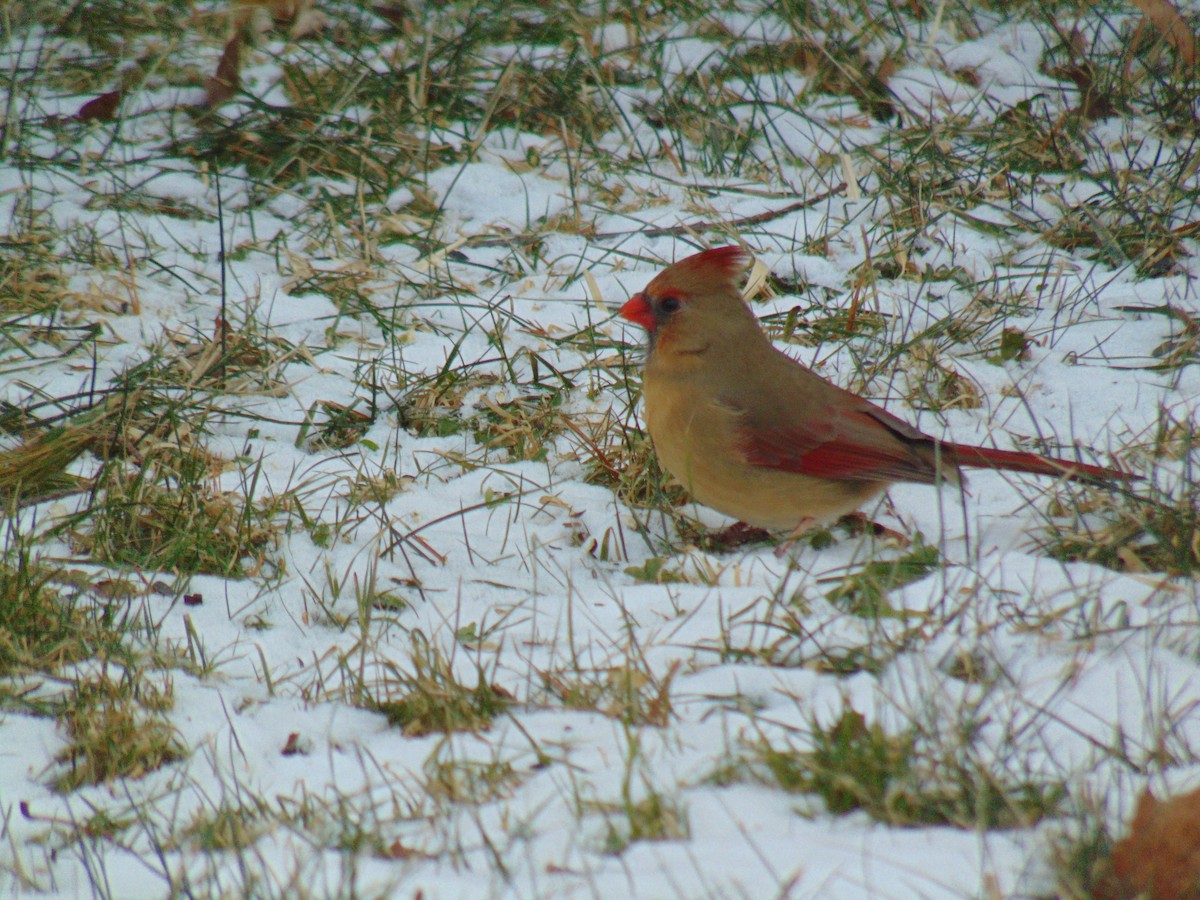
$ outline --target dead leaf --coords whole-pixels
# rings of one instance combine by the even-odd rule
[[[1074,83],[1080,95],[1080,101],[1076,111],[1089,120],[1103,119],[1113,115],[1116,109],[1109,95],[1096,84],[1093,68],[1090,63],[1084,62],[1060,67],[1050,72],[1054,77],[1067,79]]]
[[[1193,68],[1197,61],[1196,37],[1179,11],[1169,0],[1132,0],[1133,4],[1137,7],[1162,35],[1164,39],[1176,52],[1181,63]]]
[[[79,122],[101,121],[110,121],[114,118],[124,93],[120,88],[103,94],[83,104],[73,118]]]
[[[407,847],[398,840],[394,840],[387,848],[384,854],[387,858],[395,860],[420,859],[428,858],[428,854],[426,854],[421,851]]]
[[[205,90],[205,99],[201,107],[211,110],[220,106],[236,95],[240,88],[240,52],[242,40],[240,31],[229,39],[217,67],[215,75],[206,79]]]
[[[372,10],[379,16],[384,19],[397,29],[401,29],[406,21],[409,17],[409,13],[404,5],[397,3],[379,4],[372,7]]]
[[[1198,900],[1200,894],[1200,790],[1160,801],[1147,788],[1139,799],[1128,837],[1114,844],[1111,860],[1113,873],[1117,883],[1110,892],[1115,897],[1145,897],[1151,900]]]

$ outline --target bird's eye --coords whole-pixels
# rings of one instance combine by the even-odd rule
[[[672,296],[668,296],[661,299],[659,303],[659,307],[662,312],[670,314],[675,312],[681,308],[682,302],[679,298]]]

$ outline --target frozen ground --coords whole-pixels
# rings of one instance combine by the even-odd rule
[[[0,642],[0,893],[24,896],[1048,897],[1086,889],[1087,867],[1122,830],[1142,787],[1170,793],[1200,783],[1200,648],[1193,436],[1199,388],[1194,87],[1171,79],[1172,56],[1125,6],[1071,7],[868,3],[816,12],[734,2],[707,10],[589,4],[556,7],[429,3],[393,16],[324,3],[325,26],[295,42],[280,22],[241,47],[241,94],[205,116],[197,108],[229,32],[227,10],[168,3],[63,11],[31,3],[6,14],[0,59],[11,89],[0,140],[3,279],[0,378],[7,474],[22,447],[130,408],[138,433],[98,430],[65,467],[73,486],[33,494],[5,474],[7,578],[25,547],[72,611],[116,638],[30,662]],[[908,548],[835,530],[828,546],[713,548],[704,537],[728,522],[663,490],[638,422],[639,335],[612,313],[670,260],[736,240],[770,269],[753,302],[788,352],[938,436],[1116,462],[1146,476],[1135,494],[980,471],[966,492],[900,485],[871,515],[914,541]],[[253,510],[262,536],[203,566],[139,541],[163,510],[131,499],[139,471],[173,496]],[[166,725],[174,753],[90,779],[63,778],[112,743],[137,742],[142,719]],[[132,731],[72,726],[87,714],[132,708]],[[75,116],[85,102],[123,85],[116,118]]]

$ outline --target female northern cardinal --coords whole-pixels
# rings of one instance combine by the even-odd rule
[[[698,501],[755,527],[799,531],[851,512],[896,481],[959,483],[958,467],[988,467],[1083,480],[1128,479],[1134,477],[1117,470],[1020,452],[948,443],[932,438],[872,403],[830,383],[773,347],[737,288],[738,277],[750,266],[752,255],[738,247],[728,246],[703,251],[665,269],[621,308],[620,315],[650,332],[644,375],[645,421],[661,463]]]

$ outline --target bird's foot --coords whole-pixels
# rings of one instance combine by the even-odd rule
[[[835,527],[844,531],[851,537],[858,537],[869,534],[878,540],[903,548],[909,546],[912,540],[906,535],[873,521],[861,512],[854,512],[842,516],[829,527],[821,527],[815,518],[806,517],[776,546],[775,555],[781,557],[802,540],[807,542],[815,549],[822,549],[836,542],[830,528]]]
[[[740,521],[706,537],[705,542],[707,548],[718,552],[732,550],[748,544],[764,542],[770,539],[770,534],[767,530],[755,527]]]
[[[900,547],[906,547],[911,544],[911,540],[906,534],[887,527],[871,519],[861,512],[854,512],[841,516],[835,524],[846,531],[850,536],[855,537],[869,534],[877,539],[888,542]]]

